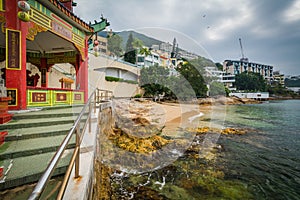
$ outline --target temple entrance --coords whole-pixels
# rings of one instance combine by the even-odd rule
[[[67,104],[67,105],[84,103],[84,91],[80,87],[81,78],[80,69],[81,55],[73,43],[49,31],[40,32],[29,40],[27,38],[26,45],[27,49],[26,50],[26,76],[27,98],[27,107],[42,106],[51,106]]]
[[[100,22],[95,22],[95,24],[88,24],[81,19],[72,12],[72,1],[65,2],[53,1],[35,1],[37,0],[24,1],[19,5],[20,1],[5,1],[5,4],[0,0],[0,61],[5,60],[5,67],[1,69],[1,74],[4,78],[7,89],[7,94],[12,99],[9,103],[9,110],[21,110],[31,106],[50,106],[64,104],[85,103],[88,99],[88,39],[94,34],[104,29],[109,23],[102,16]],[[58,80],[58,86],[50,86],[52,77],[49,73],[60,64],[66,63],[71,64],[74,70],[75,76],[67,77],[68,73],[65,73],[66,77],[60,77]],[[30,70],[34,64],[34,71]]]
[[[30,10],[26,13],[30,16],[30,20],[25,23],[16,17],[18,10],[13,8],[18,7],[17,2],[11,2],[6,5],[6,9],[0,12],[0,58],[1,78],[3,79],[7,94],[12,99],[8,102],[9,110],[21,110],[30,107],[50,106],[61,105],[82,104],[86,102],[88,97],[87,48],[87,35],[92,33],[93,29],[88,25],[63,7],[56,7],[50,2],[45,2],[45,6],[34,0],[30,2]],[[5,11],[10,9],[10,13]]]

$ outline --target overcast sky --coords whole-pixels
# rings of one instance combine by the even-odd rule
[[[167,42],[172,42],[175,36],[180,47],[189,51],[194,52],[211,59],[215,62],[222,62],[226,59],[231,59],[238,60],[242,57],[239,42],[239,38],[241,38],[245,57],[249,58],[249,61],[263,64],[272,65],[286,75],[296,75],[300,74],[300,0],[183,0],[97,0],[93,1],[83,0],[75,0],[78,6],[74,8],[75,14],[87,22],[96,20],[100,21],[101,13],[111,23],[110,27],[113,31],[134,30]]]

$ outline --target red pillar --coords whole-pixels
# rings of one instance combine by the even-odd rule
[[[84,102],[87,102],[88,98],[88,65],[87,56],[86,59],[84,61],[82,60],[80,55],[77,55],[76,60],[77,60],[75,68],[77,73],[76,76],[76,89],[79,89],[84,91]]]
[[[26,95],[26,42],[27,26],[26,22],[22,22],[22,21],[18,19],[17,14],[19,10],[17,4],[18,1],[6,1],[6,10],[5,14],[6,20],[6,28],[9,29],[19,31],[21,36],[19,43],[20,49],[20,68],[16,69],[10,68],[8,60],[5,61],[8,63],[6,71],[6,86],[8,90],[8,94],[11,90],[16,96],[16,101],[12,101],[15,103],[9,106],[9,110],[21,110],[27,108]],[[9,45],[13,45],[8,43],[7,49]]]

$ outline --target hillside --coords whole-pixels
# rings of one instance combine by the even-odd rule
[[[285,86],[290,87],[300,87],[300,78],[299,77],[296,77],[292,78],[286,78],[285,81]]]
[[[126,43],[130,34],[131,32],[133,36],[133,37],[143,41],[144,45],[148,47],[150,47],[153,45],[159,45],[164,42],[159,40],[148,36],[134,31],[123,31],[119,32],[113,32],[118,35],[122,38],[122,48],[124,51],[126,44]],[[203,66],[214,66],[214,62],[207,58],[200,56],[199,56],[197,60],[197,61],[202,63]],[[105,31],[101,31],[103,32],[99,32],[98,35],[103,37],[107,37],[107,32]],[[187,50],[182,50],[184,49],[179,48],[179,51],[183,51],[181,52],[187,53]],[[183,58],[185,58],[184,55]]]
[[[159,45],[164,42],[153,38],[140,33],[139,33],[132,31],[124,31],[120,32],[113,32],[118,35],[123,39],[122,48],[125,49],[126,43],[131,32],[134,38],[138,38],[139,40],[143,41],[144,45],[148,47],[151,47],[153,45]],[[98,35],[102,37],[107,37],[107,33],[106,31],[103,31],[98,33]]]
[[[125,48],[126,44],[127,41],[130,34],[131,32],[133,36],[133,37],[138,39],[142,41],[143,41],[144,45],[148,47],[151,47],[153,45],[159,45],[163,42],[161,41],[160,41],[151,37],[147,36],[143,34],[132,31],[123,31],[121,32],[116,32],[116,34],[117,34],[123,38],[123,42],[122,47]]]

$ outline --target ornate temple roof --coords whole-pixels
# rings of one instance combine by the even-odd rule
[[[88,23],[85,22],[77,16],[71,11],[64,6],[60,1],[56,0],[46,0],[56,7],[63,13],[70,18],[70,19],[78,24],[90,32],[94,32],[93,26],[92,28]],[[41,3],[46,4],[46,1],[42,0],[44,1],[41,1]]]

